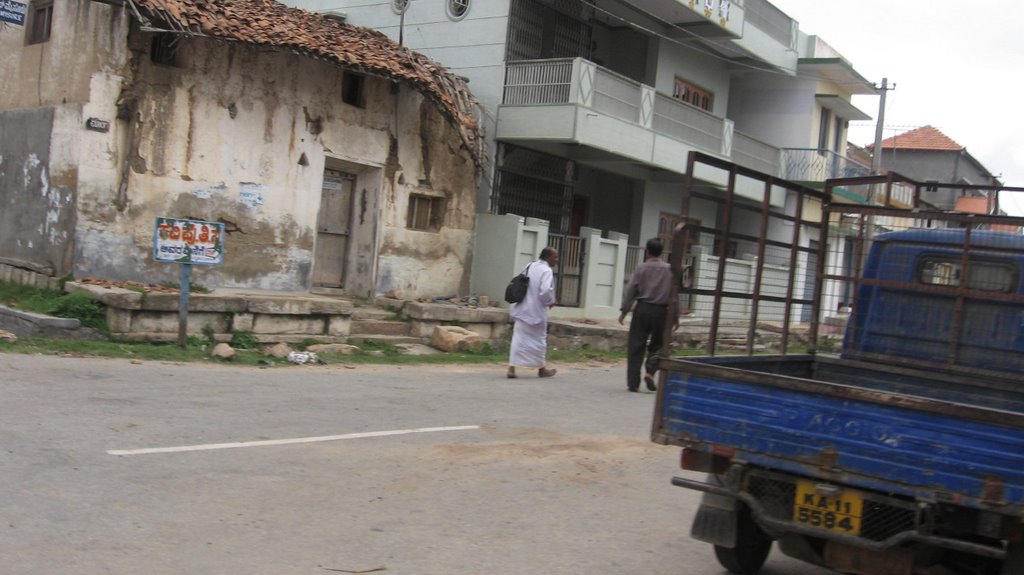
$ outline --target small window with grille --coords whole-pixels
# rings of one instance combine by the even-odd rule
[[[54,4],[53,0],[39,0],[31,3],[28,14],[28,18],[27,35],[26,40],[27,44],[34,44],[46,42],[50,39],[54,9]]]
[[[674,86],[673,97],[690,105],[708,112],[712,111],[714,99],[713,93],[686,80],[676,77]]]
[[[440,231],[444,221],[446,204],[445,198],[418,194],[411,194],[409,202],[407,228],[413,230],[436,232]]]

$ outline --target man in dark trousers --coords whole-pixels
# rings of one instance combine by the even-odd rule
[[[665,323],[672,290],[672,276],[670,265],[661,259],[663,245],[661,239],[654,238],[645,243],[645,261],[636,267],[624,292],[618,320],[621,325],[627,313],[633,312],[629,330],[628,347],[627,387],[632,393],[639,390],[642,367],[645,372],[643,379],[649,391],[656,390],[654,375],[657,370],[657,357],[663,345]],[[647,358],[645,363],[645,346]]]

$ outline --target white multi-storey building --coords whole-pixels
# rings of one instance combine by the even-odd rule
[[[484,106],[492,164],[477,194],[479,213],[514,214],[546,221],[551,235],[580,236],[596,230],[621,233],[634,246],[656,235],[668,235],[680,210],[680,192],[688,152],[696,150],[777,176],[811,183],[857,172],[845,156],[847,122],[869,117],[851,104],[851,95],[874,93],[874,87],[824,41],[802,33],[796,20],[763,0],[290,0],[291,5],[344,18],[351,23],[374,28],[431,57],[470,81],[470,88]],[[562,302],[578,300],[587,287],[564,272]],[[700,219],[715,226],[717,213],[703,213]]]

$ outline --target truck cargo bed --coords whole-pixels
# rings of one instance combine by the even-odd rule
[[[1012,381],[873,364],[831,357],[791,356],[720,356],[663,360],[664,376],[652,434],[653,441],[706,450],[735,450],[733,460],[810,477],[821,477],[862,488],[938,502],[953,501],[975,508],[998,508],[1001,512],[1024,517],[1024,393]],[[951,430],[951,417],[959,423]]]

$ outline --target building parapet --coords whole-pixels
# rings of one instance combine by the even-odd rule
[[[780,160],[778,148],[734,131],[733,121],[714,115],[582,58],[562,58],[510,62],[506,63],[504,94],[499,115],[498,139],[552,141],[571,140],[678,173],[685,173],[685,164],[679,160],[689,150],[694,149],[723,158],[765,173],[777,173]],[[509,122],[501,122],[503,115],[508,116]],[[580,120],[581,115],[589,119],[584,122]]]

